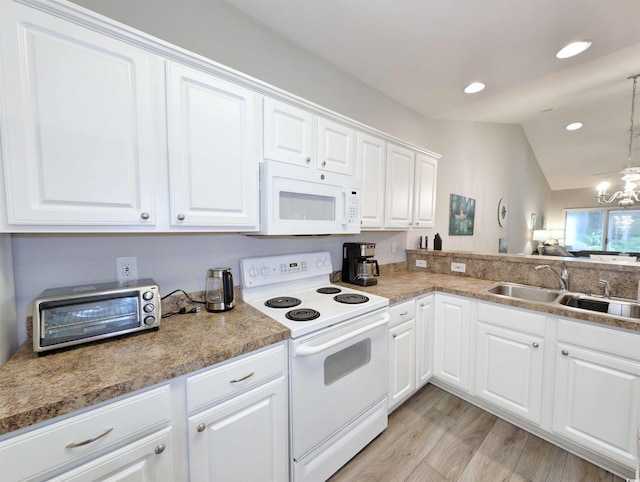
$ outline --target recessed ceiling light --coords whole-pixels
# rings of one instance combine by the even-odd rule
[[[583,123],[579,122],[574,122],[569,124],[564,128],[569,131],[574,131],[580,129],[583,125]]]
[[[481,82],[472,82],[472,83],[465,87],[464,92],[470,94],[477,93],[481,91],[485,88],[485,84]]]
[[[573,42],[567,45],[560,50],[556,53],[556,57],[560,59],[564,59],[572,57],[577,55],[583,52],[588,49],[591,45],[591,41],[585,40]]]

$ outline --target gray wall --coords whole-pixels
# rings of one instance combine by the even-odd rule
[[[249,256],[328,249],[336,269],[340,267],[343,241],[369,241],[378,243],[377,258],[383,264],[406,260],[404,248],[415,246],[419,235],[428,235],[431,247],[434,233],[439,232],[443,237],[444,248],[497,253],[499,237],[507,237],[511,253],[531,251],[529,223],[531,213],[544,214],[551,193],[520,126],[428,120],[319,58],[304,51],[246,17],[224,2],[135,1],[127,0],[78,0],[79,4],[231,67],[393,135],[444,155],[439,164],[436,227],[420,231],[367,233],[352,237],[300,238],[260,238],[237,235],[14,235],[12,239],[18,320],[16,329],[20,343],[26,338],[24,319],[31,312],[30,303],[41,290],[50,287],[109,280],[115,277],[115,256],[137,256],[140,277],[155,277],[164,293],[180,288],[190,291],[203,289],[206,269],[215,266],[231,266],[237,275],[238,259]],[[474,236],[448,237],[449,197],[451,193],[476,198],[477,210]],[[501,197],[508,199],[509,213],[508,228],[499,228],[497,221],[497,204]]]

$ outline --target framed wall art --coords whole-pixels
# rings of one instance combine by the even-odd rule
[[[476,200],[474,199],[454,194],[450,194],[450,210],[449,231],[449,235],[460,235],[462,236],[474,234],[474,227]]]

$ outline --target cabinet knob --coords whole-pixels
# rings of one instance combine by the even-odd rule
[[[325,175],[323,174],[320,176],[321,180],[324,180],[325,179]]]
[[[322,166],[326,166],[327,163],[325,159],[322,163]]]
[[[307,164],[311,162],[311,158],[309,157],[308,156],[305,160],[305,161]]]
[[[532,345],[534,348],[538,348],[539,347],[539,343],[537,342],[533,342]]]
[[[164,451],[166,447],[165,448],[165,444],[160,444],[155,448],[154,453],[157,455],[162,454]]]
[[[185,215],[181,213],[180,212],[177,216],[177,218],[180,222],[181,221],[185,220]]]
[[[424,303],[420,303],[421,308],[422,307],[425,307],[425,304]]]
[[[563,350],[561,351],[562,355],[567,356],[569,355],[569,352],[567,350]]]
[[[148,220],[150,218],[150,214],[147,212],[142,212],[140,216],[143,220]]]
[[[398,335],[394,333],[392,336],[394,338],[398,337],[396,336]]]
[[[417,227],[419,224],[419,222],[414,223],[416,224]]]
[[[206,428],[206,424],[202,423],[201,423],[197,426],[196,430],[200,433],[203,432]]]

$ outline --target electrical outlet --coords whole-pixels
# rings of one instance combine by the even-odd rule
[[[427,267],[427,261],[425,260],[418,260],[417,258],[416,263],[416,267],[420,267],[425,268]]]
[[[116,259],[117,281],[125,281],[134,279],[138,278],[137,261],[136,257],[121,257]]]
[[[455,272],[459,272],[462,273],[466,272],[466,264],[464,263],[451,263],[451,271]]]

